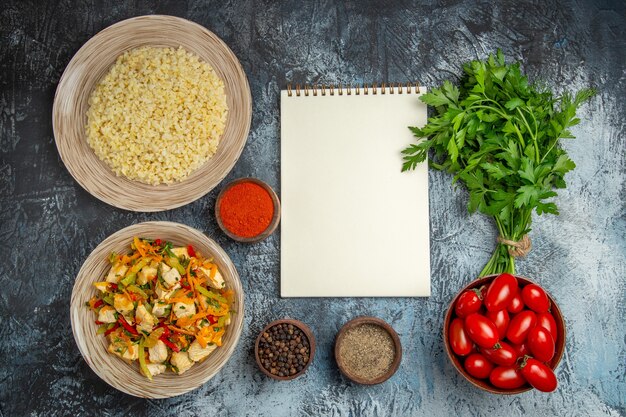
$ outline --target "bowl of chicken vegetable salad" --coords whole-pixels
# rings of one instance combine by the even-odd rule
[[[105,381],[119,390],[135,396],[149,398],[164,398],[179,395],[199,387],[214,376],[225,364],[233,352],[241,333],[243,320],[243,293],[238,274],[230,258],[216,243],[201,232],[181,224],[166,222],[145,222],[125,228],[105,239],[89,256],[78,273],[71,298],[71,322],[75,339],[81,353],[93,371]]]

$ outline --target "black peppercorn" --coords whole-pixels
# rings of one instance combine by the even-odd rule
[[[258,353],[261,366],[271,374],[281,377],[291,377],[301,372],[305,367],[309,359],[310,350],[308,338],[300,328],[291,324],[277,324],[262,333],[259,343],[259,348]]]

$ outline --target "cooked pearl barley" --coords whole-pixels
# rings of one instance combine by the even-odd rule
[[[225,126],[228,110],[223,81],[218,77],[209,64],[183,49],[143,47],[128,51],[121,55],[105,77],[99,82],[90,97],[87,115],[87,141],[98,157],[108,165],[117,175],[152,185],[167,184],[182,180],[215,154]]]

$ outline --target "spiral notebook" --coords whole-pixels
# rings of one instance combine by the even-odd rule
[[[426,89],[413,85],[342,87],[288,87],[281,94],[281,297],[408,297],[430,296],[429,218],[427,165],[423,164],[414,171],[401,173],[402,159],[400,151],[415,140],[407,126],[424,126],[427,118],[427,107],[418,98]]]

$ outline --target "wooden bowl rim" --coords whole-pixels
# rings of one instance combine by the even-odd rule
[[[205,27],[190,20],[175,16],[159,14],[132,17],[116,22],[96,33],[79,48],[63,71],[56,89],[52,109],[53,134],[57,150],[64,165],[76,182],[91,195],[108,204],[121,209],[138,212],[155,212],[169,210],[186,205],[203,197],[216,187],[230,172],[240,157],[249,135],[252,117],[252,97],[248,79],[240,61],[224,40]],[[182,180],[171,184],[150,185],[116,175],[107,164],[99,159],[90,147],[81,143],[80,148],[89,153],[88,158],[93,164],[92,170],[87,170],[80,161],[85,159],[75,155],[81,152],[71,131],[75,124],[72,120],[86,115],[68,114],[64,108],[66,95],[76,107],[83,90],[75,86],[85,62],[91,60],[92,49],[97,51],[119,33],[141,29],[142,35],[128,42],[136,46],[126,46],[124,50],[150,45],[177,47],[182,46],[186,51],[191,52],[208,62],[205,57],[183,45],[165,44],[148,39],[144,41],[142,37],[147,25],[158,27],[164,23],[188,32],[199,38],[198,42],[211,43],[213,50],[219,50],[227,63],[220,65],[213,61],[209,63],[224,82],[228,100],[239,100],[229,105],[227,120],[216,153]],[[85,134],[79,133],[80,141],[86,141]],[[234,79],[219,75],[225,72]]]
[[[263,373],[274,380],[284,381],[292,380],[304,374],[313,361],[316,348],[316,342],[312,331],[306,324],[301,321],[294,319],[279,319],[271,322],[264,327],[258,335],[255,342],[255,359],[258,366]],[[278,324],[291,324],[301,330],[308,339],[309,343],[310,352],[308,361],[300,372],[286,377],[271,374],[262,364],[259,357],[259,345],[263,333]]]
[[[220,245],[201,231],[180,223],[161,221],[149,221],[133,224],[121,229],[108,236],[90,252],[76,276],[69,305],[71,326],[75,342],[84,360],[89,366],[103,381],[120,391],[140,398],[168,398],[184,394],[201,386],[214,377],[230,360],[238,344],[243,329],[245,311],[243,287],[234,263]],[[218,360],[213,355],[198,363],[189,371],[182,375],[166,373],[156,376],[152,382],[140,375],[137,360],[131,364],[106,352],[101,335],[96,335],[96,326],[90,316],[87,320],[82,311],[87,293],[83,290],[85,286],[95,291],[91,283],[99,280],[99,276],[89,272],[94,264],[108,261],[98,255],[104,250],[109,251],[112,245],[119,245],[123,241],[130,244],[133,235],[163,237],[174,234],[181,235],[172,240],[176,242],[188,239],[188,243],[209,248],[210,254],[219,258],[218,263],[225,265],[224,275],[228,286],[236,291],[233,306],[238,313],[232,317],[228,332],[230,333],[221,349],[223,353]],[[100,360],[100,356],[107,359]],[[123,380],[127,376],[131,379]]]
[[[263,240],[270,236],[276,229],[280,221],[281,211],[280,201],[276,193],[273,188],[263,181],[257,178],[251,177],[243,177],[232,181],[225,185],[219,193],[216,199],[215,208],[215,217],[219,227],[229,238],[242,243],[255,243]],[[269,224],[265,230],[257,236],[249,237],[241,237],[230,232],[224,225],[220,216],[220,209],[224,194],[227,191],[234,186],[246,182],[250,182],[259,185],[268,192],[272,200],[274,207],[274,214]]]
[[[475,279],[460,290],[450,303],[444,320],[443,333],[445,350],[448,357],[457,371],[469,382],[473,385],[483,390],[493,394],[513,395],[523,393],[534,389],[527,383],[519,388],[508,390],[495,387],[491,385],[485,380],[478,379],[471,376],[464,369],[461,361],[451,349],[449,341],[449,327],[454,314],[454,307],[461,294],[467,290],[479,287],[492,280],[502,274],[493,274]],[[522,281],[523,285],[535,284],[541,287],[547,294],[551,304],[551,313],[555,320],[559,334],[559,340],[556,344],[555,349],[555,355],[550,362],[550,367],[553,371],[557,367],[561,360],[565,350],[566,330],[565,323],[560,309],[554,299],[545,288],[529,278],[519,275],[511,274],[517,279]]]
[[[387,322],[379,318],[371,316],[359,316],[347,322],[342,326],[337,334],[335,342],[334,353],[337,364],[340,371],[346,378],[354,382],[364,385],[376,385],[384,382],[393,376],[399,368],[402,357],[402,347],[401,342],[397,333]],[[348,330],[365,324],[370,324],[378,326],[385,330],[391,337],[393,341],[396,354],[389,370],[384,374],[377,378],[370,380],[353,375],[347,371],[339,354],[339,349],[345,335]]]

